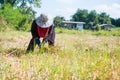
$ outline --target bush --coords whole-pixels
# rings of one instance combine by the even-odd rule
[[[101,31],[101,27],[98,23],[96,26],[99,32],[100,29]]]
[[[21,14],[20,10],[18,8],[14,8],[10,5],[9,4],[5,4],[5,5],[4,9],[0,9],[0,17],[4,17],[4,18],[7,22],[9,26],[10,24],[10,28],[18,30],[24,30],[22,31],[28,30],[29,27],[28,26],[30,25],[30,21],[28,17],[30,15],[25,14],[27,15],[23,14]]]

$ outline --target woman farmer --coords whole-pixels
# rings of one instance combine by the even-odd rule
[[[28,51],[32,50],[33,52],[35,45],[36,47],[36,43],[40,48],[40,46],[45,44],[47,41],[50,46],[54,46],[55,38],[55,32],[53,23],[50,23],[50,21],[48,17],[48,15],[44,14],[42,14],[34,20],[33,21],[31,27],[31,31],[32,39],[31,39],[27,48],[27,52]],[[44,38],[43,39],[41,43],[40,38]]]

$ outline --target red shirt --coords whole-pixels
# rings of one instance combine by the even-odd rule
[[[38,32],[39,37],[42,37],[43,38],[47,36],[48,34],[48,32],[50,28],[51,27],[43,28],[39,26],[37,26]]]

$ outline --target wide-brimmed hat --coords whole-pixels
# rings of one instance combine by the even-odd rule
[[[44,13],[40,14],[40,16],[36,18],[36,24],[40,27],[45,28],[50,27],[53,23],[53,21],[51,20],[49,15],[47,14],[42,14]]]

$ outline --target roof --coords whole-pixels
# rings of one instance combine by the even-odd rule
[[[73,24],[85,24],[85,22],[80,22],[68,21],[62,21],[62,23],[66,23],[70,24],[68,23]]]
[[[99,26],[112,26],[114,25],[108,24],[102,24]]]

